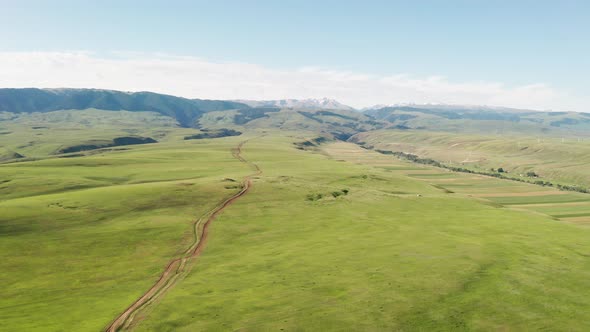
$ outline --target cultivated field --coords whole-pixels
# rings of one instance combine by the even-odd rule
[[[552,182],[570,185],[579,185],[590,188],[590,139],[586,136],[575,136],[553,137],[544,135],[530,136],[523,136],[515,133],[500,135],[487,135],[461,134],[445,132],[435,132],[420,130],[403,131],[389,130],[378,130],[356,135],[354,139],[368,144],[378,149],[403,152],[415,154],[423,158],[431,158],[449,165],[483,171],[502,168],[510,173],[504,175],[519,178],[526,178],[526,173],[531,171],[537,173],[541,178],[527,178],[533,181],[541,179]]]
[[[590,217],[590,195],[558,190],[553,188],[518,182],[480,175],[447,171],[448,170],[416,165],[417,169],[406,169],[398,164],[407,162],[401,161],[394,157],[384,155],[355,146],[348,143],[335,143],[325,148],[326,152],[335,157],[375,166],[413,178],[419,179],[449,193],[485,200],[507,207],[527,210],[544,214],[556,219],[586,224],[586,217]]]

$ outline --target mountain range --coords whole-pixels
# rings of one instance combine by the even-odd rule
[[[422,105],[412,104],[377,106],[358,111],[333,99],[289,99],[260,101],[248,100],[213,100],[191,99],[150,92],[128,92],[94,89],[47,89],[25,88],[21,89],[0,89],[0,111],[12,114],[43,113],[66,110],[81,110],[94,109],[108,111],[153,112],[171,118],[181,127],[194,128],[275,128],[285,130],[305,130],[331,134],[342,139],[359,132],[381,129],[447,131],[451,132],[500,133],[555,134],[574,133],[586,135],[590,132],[590,113],[544,112],[500,107],[427,104]]]
[[[270,100],[256,101],[258,100],[235,100],[238,102],[246,104],[252,107],[274,107],[289,108],[312,109],[320,109],[343,110],[355,110],[354,108],[343,104],[333,99],[325,98],[319,99],[292,99]]]
[[[230,101],[191,99],[150,92],[126,92],[110,90],[90,89],[47,89],[26,88],[22,89],[0,89],[0,112],[22,113],[47,112],[62,110],[72,110],[97,109],[115,111],[123,110],[135,112],[142,111],[150,111],[174,118],[182,127],[192,127],[200,116],[206,112],[250,107],[244,104]]]

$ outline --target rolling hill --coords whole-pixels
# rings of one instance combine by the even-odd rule
[[[255,129],[277,129],[289,131],[300,131],[315,132],[332,136],[344,141],[356,133],[385,127],[386,123],[382,121],[376,121],[371,117],[355,111],[337,110],[324,110],[280,108],[274,107],[254,107],[254,108],[229,111],[208,112],[199,121],[200,126],[204,128],[237,128],[254,130]]]
[[[408,129],[476,133],[511,134],[533,134],[554,135],[573,134],[586,136],[590,135],[590,113],[564,112],[546,112],[508,108],[477,106],[447,105],[401,105],[399,106],[389,106],[366,109],[363,114],[391,123],[390,128],[403,130]]]
[[[590,298],[589,256],[590,195],[475,173],[461,172],[400,158],[392,151],[403,151],[479,170],[505,168],[509,176],[534,170],[534,180],[588,183],[589,144],[583,140],[550,137],[553,128],[565,131],[587,115],[580,114],[464,109],[382,109],[366,111],[280,107],[220,101],[200,101],[148,93],[131,94],[104,90],[19,90],[2,90],[0,122],[0,251],[7,258],[0,261],[2,328],[8,331],[87,331],[328,330],[447,330],[588,330]],[[490,130],[503,124],[514,136],[467,134],[462,131]]]
[[[14,114],[92,109],[114,111],[151,112],[172,118],[182,127],[193,128],[217,128],[222,125],[274,128],[296,130],[308,129],[347,135],[370,130],[386,128],[400,130],[415,129],[420,130],[494,134],[567,135],[590,136],[590,114],[569,112],[546,112],[496,107],[453,105],[399,105],[369,108],[359,112],[332,99],[292,99],[261,101],[246,100],[236,101],[190,99],[149,92],[132,93],[119,91],[92,89],[27,89],[0,89],[0,112]]]
[[[75,110],[96,109],[114,111],[124,110],[134,112],[153,112],[174,118],[182,127],[193,127],[197,119],[206,112],[249,107],[245,104],[228,101],[189,99],[150,92],[141,92],[131,93],[111,90],[89,89],[46,89],[26,88],[24,89],[0,89],[0,112],[20,113],[47,112],[62,110]]]
[[[320,136],[330,139],[364,142],[382,150],[410,153],[423,157],[455,163],[480,171],[503,166],[519,174],[534,171],[542,176],[541,180],[550,180],[567,185],[588,184],[583,169],[576,162],[584,158],[584,150],[576,150],[576,146],[561,147],[558,141],[582,141],[590,135],[590,113],[540,112],[518,109],[478,106],[450,105],[400,105],[372,108],[359,112],[330,99],[255,101],[233,101],[189,99],[148,92],[131,93],[111,90],[83,89],[0,89],[0,160],[4,162],[21,161],[83,149],[87,150],[112,145],[115,140],[127,137],[148,142],[163,141],[178,138],[222,137],[227,133],[242,133],[271,130],[307,133],[309,138]],[[565,158],[569,161],[560,168],[552,167],[556,155],[564,155],[566,149],[569,153]],[[537,147],[524,150],[524,146],[512,144],[515,139]],[[477,162],[472,161],[468,156],[480,156]],[[547,140],[541,145],[534,143],[543,138]],[[474,140],[480,143],[470,146],[466,143]],[[497,143],[498,148],[489,148]],[[553,143],[548,145],[550,137]]]

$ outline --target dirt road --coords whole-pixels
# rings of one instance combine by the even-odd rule
[[[125,330],[131,326],[137,313],[163,295],[169,289],[170,289],[183,273],[187,272],[187,264],[189,260],[197,256],[202,252],[207,240],[211,222],[226,208],[249,191],[252,185],[251,178],[261,174],[262,172],[258,165],[248,161],[241,156],[242,148],[247,141],[242,141],[236,148],[232,149],[232,155],[237,159],[252,166],[256,171],[244,178],[242,185],[242,189],[237,193],[226,199],[202,217],[193,223],[194,234],[194,238],[192,243],[182,256],[171,260],[155,284],[111,322],[112,323],[104,331],[111,332]]]

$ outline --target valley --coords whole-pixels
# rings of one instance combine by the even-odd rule
[[[6,331],[75,331],[316,330],[559,330],[582,331],[588,329],[590,250],[590,195],[474,173],[459,172],[410,161],[380,151],[403,152],[474,170],[502,169],[507,176],[535,171],[535,179],[566,185],[588,185],[586,172],[587,140],[574,132],[563,138],[546,132],[535,136],[514,131],[508,136],[447,131],[440,128],[407,129],[394,121],[347,109],[289,108],[240,104],[238,108],[205,111],[189,126],[164,112],[84,109],[2,113],[0,147],[4,157],[0,165],[0,250],[6,258],[0,261],[0,275],[6,284],[0,295],[0,318]],[[108,146],[122,137],[133,137],[139,144]],[[67,150],[81,145],[89,149]]]
[[[590,75],[590,1],[133,1],[52,1],[1,1],[0,106],[0,332],[540,332],[590,332],[590,95],[587,82]]]

